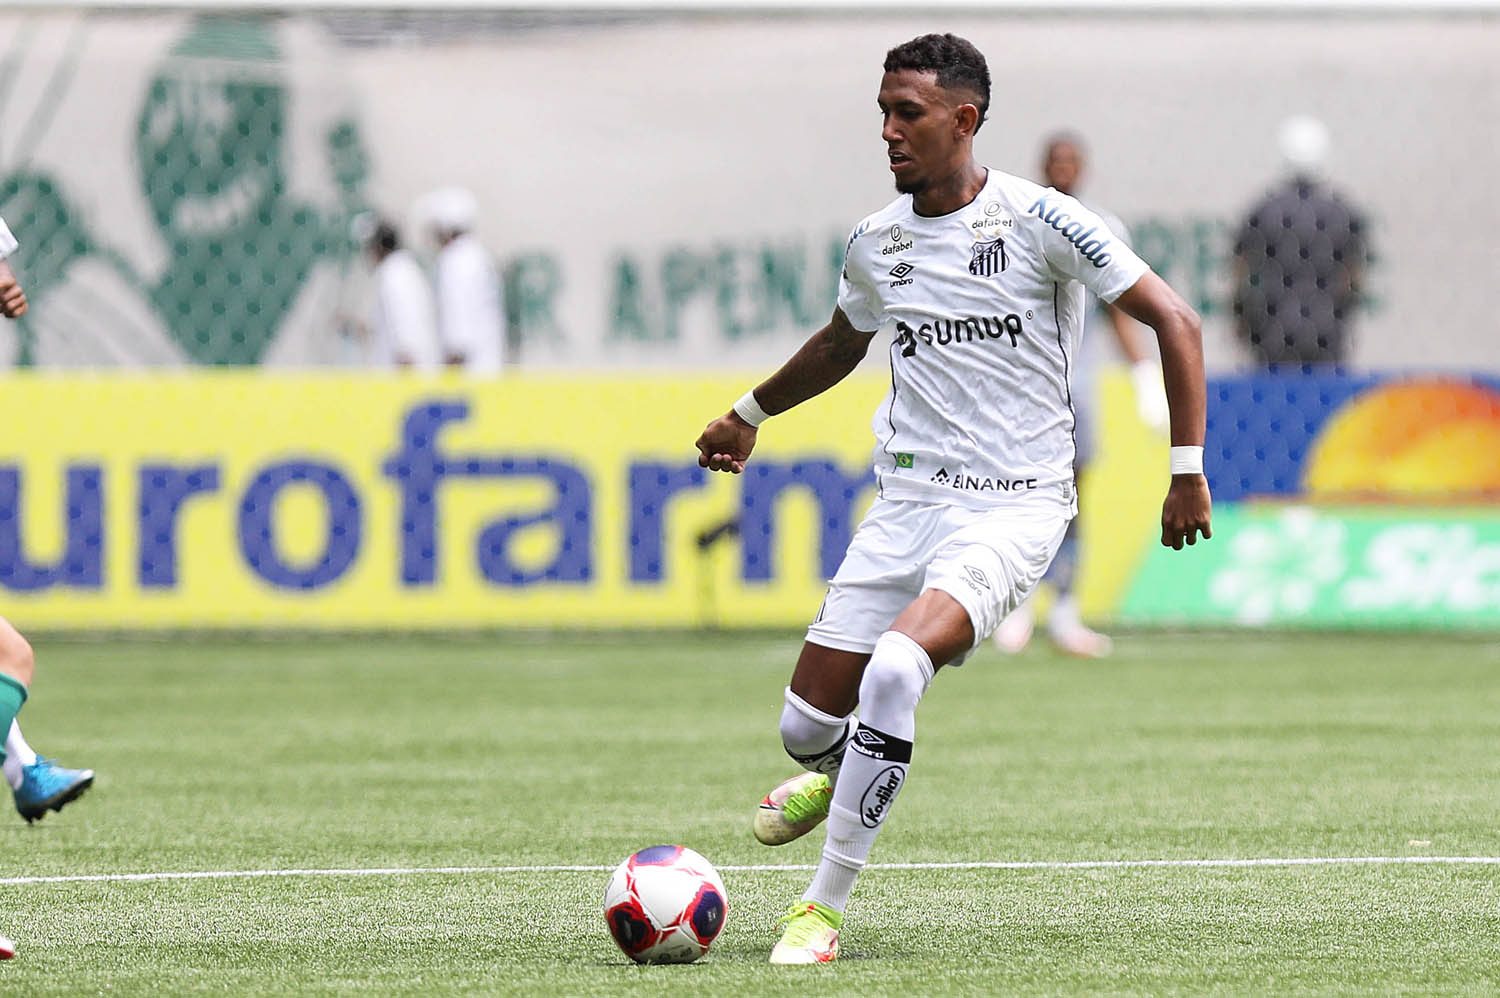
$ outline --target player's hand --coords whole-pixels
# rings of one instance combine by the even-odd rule
[[[0,261],[0,313],[9,318],[18,318],[26,313],[28,306],[26,297],[10,266],[6,262]]]
[[[731,410],[709,424],[694,444],[700,452],[699,465],[713,471],[728,471],[735,474],[742,473],[756,441],[757,429],[751,426]]]
[[[1161,544],[1181,551],[1183,544],[1194,545],[1200,531],[1204,539],[1211,538],[1211,498],[1206,478],[1200,474],[1174,474],[1163,508]]]

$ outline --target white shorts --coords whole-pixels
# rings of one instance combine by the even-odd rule
[[[1064,506],[1040,503],[974,510],[951,505],[877,499],[857,529],[806,638],[809,642],[834,649],[869,653],[900,612],[926,589],[939,589],[963,605],[973,625],[975,647],[991,634],[1005,616],[1029,596],[1057,552],[1072,513]]]

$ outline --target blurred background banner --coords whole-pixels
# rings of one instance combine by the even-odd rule
[[[41,626],[84,628],[203,628],[784,625],[806,621],[873,493],[868,424],[884,384],[867,378],[848,385],[840,406],[820,399],[787,415],[745,476],[710,475],[698,466],[691,439],[741,384],[738,379],[540,379],[519,383],[214,372],[175,378],[15,376],[0,395],[0,423],[8,427],[0,471],[0,584],[7,613]]]
[[[751,474],[736,480],[697,472],[691,445],[701,426],[788,356],[830,313],[848,231],[891,198],[874,96],[887,47],[934,28],[968,36],[988,55],[996,97],[975,149],[984,163],[1035,178],[1045,137],[1073,128],[1089,147],[1084,199],[1124,218],[1137,248],[1203,315],[1210,390],[1207,466],[1218,504],[1215,540],[1170,557],[1156,545],[1166,443],[1142,427],[1129,379],[1117,368],[1099,379],[1100,456],[1087,477],[1080,600],[1089,617],[1144,624],[1500,626],[1494,548],[1500,461],[1500,331],[1489,291],[1499,267],[1500,20],[1480,8],[1294,10],[1255,4],[1164,11],[1051,8],[912,17],[887,7],[868,17],[843,11],[369,10],[342,4],[128,10],[69,4],[0,8],[0,210],[23,244],[11,260],[33,304],[25,319],[0,325],[5,440],[0,446],[0,595],[31,624],[70,627],[800,626],[810,615],[868,498],[869,419],[889,377],[881,343],[851,384],[775,423]],[[1302,374],[1262,370],[1237,323],[1235,255],[1251,206],[1285,177],[1276,131],[1292,114],[1314,114],[1328,129],[1327,177],[1359,210],[1367,250],[1344,366]],[[413,379],[375,368],[364,320],[375,292],[357,221],[374,211],[400,227],[418,265],[433,270],[418,204],[446,185],[472,193],[476,233],[503,273],[510,348],[501,380]]]
[[[1216,500],[1213,541],[1186,558],[1153,549],[1116,608],[1119,621],[1138,624],[1206,624],[1495,629],[1500,623],[1500,378],[1349,376],[1250,376],[1211,381],[1206,465]]]
[[[891,199],[873,98],[887,47],[935,26],[931,18],[811,10],[798,14],[330,10],[285,16],[184,11],[122,13],[66,5],[1,12],[0,203],[26,247],[19,263],[38,307],[34,319],[0,337],[0,361],[23,364],[358,363],[358,346],[339,336],[335,313],[359,299],[364,274],[348,238],[348,218],[369,206],[403,218],[419,196],[439,184],[460,184],[477,195],[480,236],[503,261],[521,363],[537,369],[764,366],[777,362],[829,313],[844,240],[857,221]],[[1315,113],[1330,132],[1329,175],[1367,217],[1373,254],[1351,356],[1359,366],[1489,369],[1497,362],[1488,280],[1500,267],[1500,203],[1491,190],[1500,162],[1493,124],[1500,116],[1500,21],[1483,13],[1350,12],[1326,16],[1229,7],[1225,12],[946,14],[937,26],[972,38],[988,55],[996,85],[992,120],[976,139],[980,159],[1020,175],[1036,175],[1042,137],[1063,126],[1078,130],[1091,146],[1086,198],[1124,218],[1141,253],[1204,314],[1210,369],[1234,369],[1245,355],[1231,328],[1229,259],[1243,212],[1278,178],[1277,125],[1290,113]]]
[[[1154,549],[1127,593],[1117,619],[1130,624],[1347,627],[1398,629],[1494,629],[1500,626],[1500,511],[1496,507],[1462,508],[1353,507],[1256,503],[1216,508],[1213,542],[1186,560],[1165,549]]]
[[[0,401],[7,438],[0,464],[0,584],[7,606],[39,624],[76,627],[183,627],[798,626],[806,621],[872,496],[869,421],[886,384],[865,376],[778,419],[745,476],[709,475],[697,466],[690,438],[742,383],[735,377],[620,376],[496,381],[245,372],[177,376],[12,376]],[[1140,624],[1500,627],[1500,392],[1493,381],[1258,376],[1215,380],[1209,471],[1218,495],[1214,539],[1182,555],[1159,548],[1156,523],[1165,480],[1165,443],[1138,424],[1124,375],[1105,379],[1104,456],[1089,477],[1084,529],[1093,547],[1080,590],[1090,617]]]

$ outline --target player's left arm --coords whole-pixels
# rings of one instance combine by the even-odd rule
[[[1163,374],[1170,413],[1171,446],[1202,448],[1205,438],[1206,392],[1200,319],[1191,306],[1154,272],[1148,270],[1113,303],[1130,316],[1155,329],[1160,347]],[[1199,532],[1206,539],[1211,537],[1211,497],[1205,476],[1199,471],[1195,473],[1174,473],[1162,513],[1162,544],[1178,549],[1195,543]]]
[[[8,263],[0,260],[0,313],[9,318],[19,318],[27,312],[28,304],[24,291]]]
[[[27,310],[27,300],[19,281],[5,259],[18,248],[19,244],[2,218],[0,218],[0,313],[9,318],[20,318]]]

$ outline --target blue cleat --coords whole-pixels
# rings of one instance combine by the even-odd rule
[[[13,791],[17,811],[30,823],[43,817],[48,810],[60,811],[63,806],[78,798],[93,784],[94,772],[87,769],[68,769],[45,757],[38,756],[36,762],[23,768],[23,780],[21,786]]]

